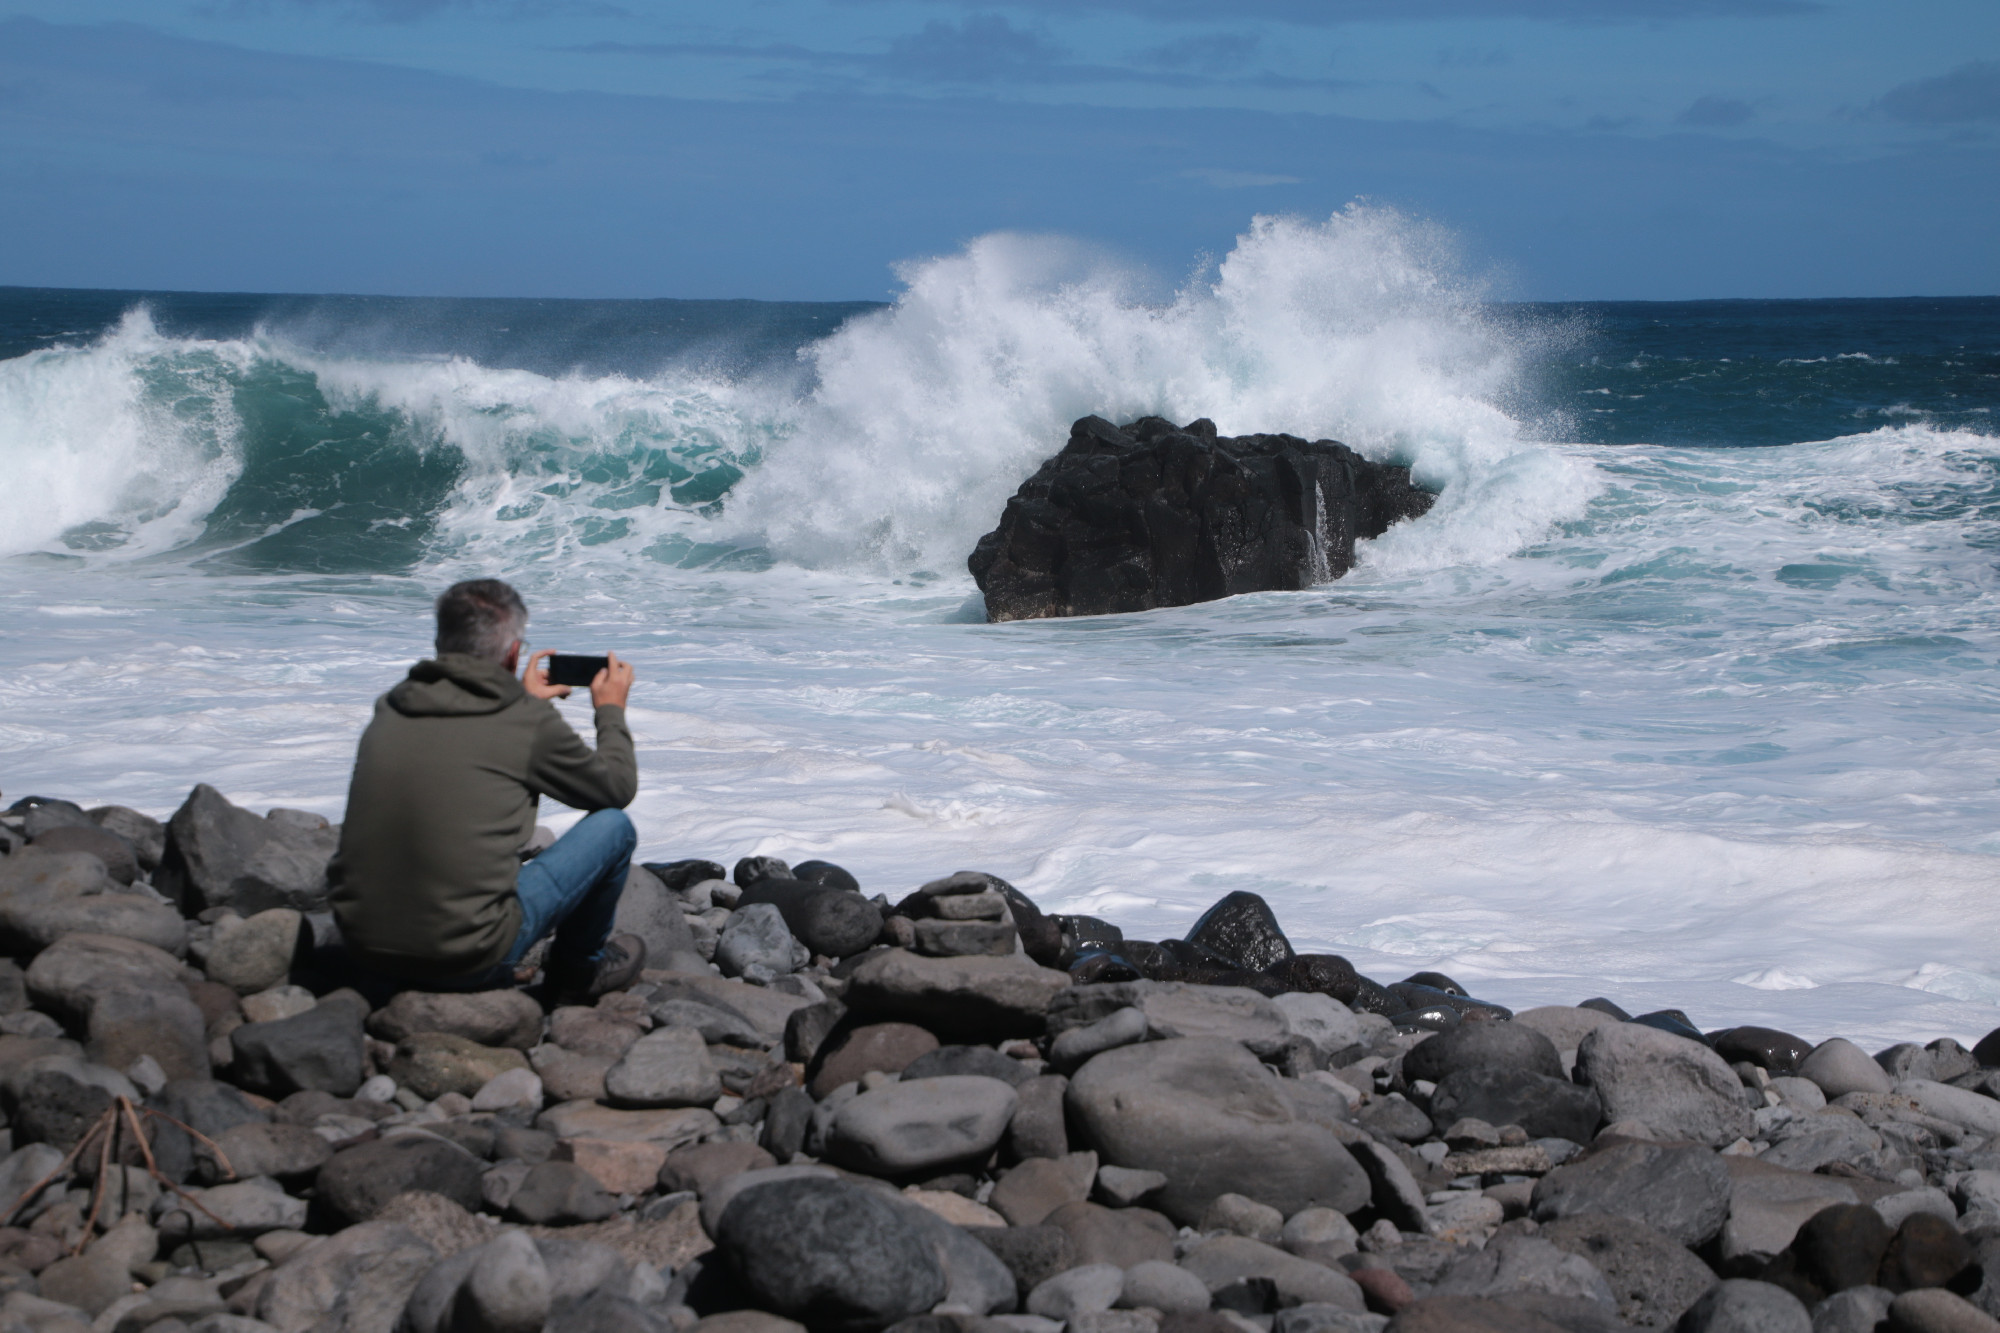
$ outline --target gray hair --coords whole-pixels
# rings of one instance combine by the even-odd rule
[[[508,583],[495,579],[478,579],[458,582],[438,598],[436,605],[437,629],[435,648],[438,654],[454,653],[476,657],[496,664],[504,662],[513,643],[524,635],[529,613],[519,595]]]

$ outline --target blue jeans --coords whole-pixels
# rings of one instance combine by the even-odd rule
[[[587,815],[552,845],[520,868],[516,888],[522,912],[520,932],[502,964],[427,987],[439,991],[472,991],[512,986],[514,968],[537,942],[554,934],[543,968],[551,976],[589,977],[608,938],[636,846],[636,830],[623,810],[603,809]]]

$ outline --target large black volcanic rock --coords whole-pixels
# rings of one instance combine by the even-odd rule
[[[1380,536],[1396,520],[1423,515],[1436,497],[1412,484],[1407,467],[1370,462],[1334,440],[1309,442],[1286,434],[1217,438],[1213,423],[1203,418],[1183,427],[1149,416],[1121,428],[1092,415],[1075,422],[1068,444],[1033,475],[1008,503],[997,529],[983,537],[967,563],[985,596],[989,621],[1137,611],[1265,590],[1297,590],[1338,577],[1351,567],[1355,540]]]

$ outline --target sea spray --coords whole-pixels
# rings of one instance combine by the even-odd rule
[[[1591,491],[1587,473],[1532,440],[1496,403],[1517,385],[1519,331],[1504,331],[1485,316],[1481,289],[1452,266],[1448,237],[1392,210],[1355,205],[1320,223],[1260,216],[1216,268],[1163,301],[1147,301],[1143,278],[1116,264],[1038,237],[983,237],[958,255],[902,266],[905,289],[890,309],[858,319],[809,351],[820,385],[800,409],[797,428],[731,498],[725,518],[801,564],[845,564],[861,556],[888,570],[956,568],[1022,480],[1067,437],[1069,422],[1085,414],[1213,419],[1223,433],[1279,432],[1340,439],[1372,457],[1412,463],[1421,481],[1445,492],[1437,516],[1412,527],[1443,531],[1399,543],[1398,568],[1425,564],[1414,545],[1433,546],[1430,563],[1499,560],[1582,506]]]

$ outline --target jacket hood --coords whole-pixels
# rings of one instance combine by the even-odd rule
[[[471,716],[495,713],[528,696],[520,683],[504,666],[461,654],[443,654],[436,658],[420,661],[411,668],[406,679],[387,692],[388,705],[406,716]]]

